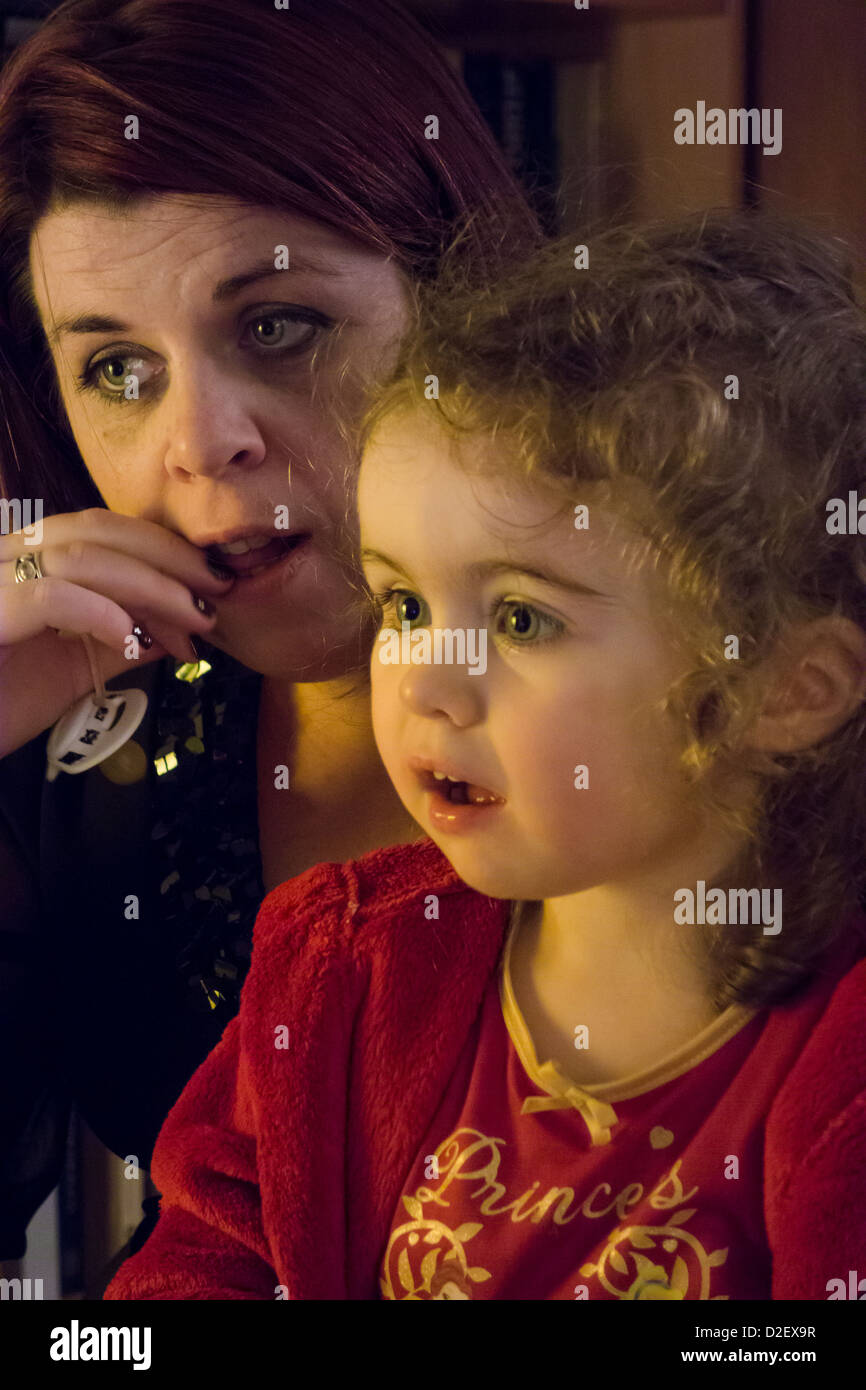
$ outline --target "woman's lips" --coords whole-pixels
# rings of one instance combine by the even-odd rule
[[[241,554],[228,554],[215,548],[208,548],[207,557],[220,567],[227,570],[240,577],[266,567],[281,559],[308,537],[302,533],[289,536],[276,538],[265,546],[250,550]]]
[[[216,601],[218,613],[232,611],[235,607],[245,610],[248,615],[271,612],[271,604],[283,609],[288,599],[290,586],[294,585],[299,574],[308,569],[307,562],[316,552],[312,536],[308,534],[292,538],[295,544],[289,546],[283,545],[281,553],[272,561],[260,569],[258,564],[242,573],[231,570],[236,576],[227,593]],[[229,558],[247,559],[247,555]]]

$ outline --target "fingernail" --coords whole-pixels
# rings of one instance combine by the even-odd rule
[[[137,624],[132,627],[132,635],[135,636],[141,646],[148,650],[153,646],[153,639],[144,628]]]
[[[226,581],[235,578],[234,572],[226,567],[220,565],[214,561],[208,559],[207,563],[210,570],[218,579]]]
[[[213,617],[216,610],[209,602],[202,598],[197,596],[193,596],[193,602],[195,607],[206,617]]]

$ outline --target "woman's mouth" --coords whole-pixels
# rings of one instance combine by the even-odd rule
[[[252,536],[226,544],[208,547],[205,553],[208,559],[220,567],[229,571],[240,579],[249,579],[278,563],[308,538],[308,533],[297,533],[283,537]]]

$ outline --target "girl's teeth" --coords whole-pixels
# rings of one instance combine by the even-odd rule
[[[432,776],[437,783],[448,782],[449,786],[447,791],[443,791],[442,795],[453,804],[470,804],[478,806],[490,806],[503,803],[503,798],[483,787],[451,776],[435,769],[430,769]]]
[[[482,789],[471,787],[467,787],[467,796],[470,803],[477,805],[484,805],[495,804],[500,798]]]

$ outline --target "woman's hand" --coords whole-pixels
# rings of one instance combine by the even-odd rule
[[[216,623],[195,606],[195,597],[211,600],[228,592],[234,579],[221,580],[210,570],[202,552],[180,536],[154,523],[98,508],[44,518],[42,544],[33,546],[21,531],[0,537],[0,757],[6,756],[52,725],[73,702],[92,689],[93,683],[84,643],[69,636],[88,634],[92,637],[104,681],[170,654],[182,661],[196,660],[189,634],[207,635]],[[15,583],[15,561],[18,556],[38,552],[44,578]],[[136,624],[153,640],[149,648],[139,641],[139,658],[132,661],[126,654]]]

